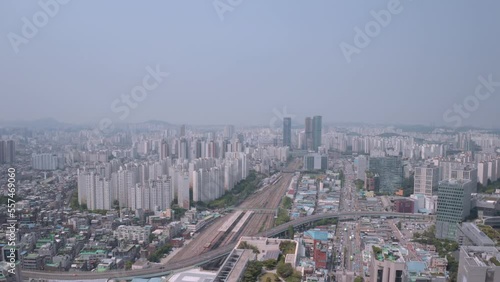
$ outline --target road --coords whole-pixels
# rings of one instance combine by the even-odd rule
[[[336,254],[337,255],[336,259],[341,261],[335,265],[337,273],[344,273],[344,270],[355,273],[355,276],[360,276],[364,277],[360,232],[360,228],[359,219],[356,217],[354,221],[344,222],[339,222],[337,229]],[[342,170],[344,175],[344,181],[341,193],[341,197],[339,211],[344,212],[361,211],[361,207],[358,201],[358,193],[355,184],[356,176],[352,162],[346,159],[342,159],[337,162],[339,162],[339,166]]]

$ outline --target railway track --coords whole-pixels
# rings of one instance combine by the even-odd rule
[[[251,236],[265,230],[271,229],[274,225],[274,215],[255,212],[245,218],[247,222],[239,223],[248,212],[244,213],[241,211],[235,211],[219,219],[211,226],[197,235],[195,239],[186,246],[175,256],[174,260],[180,260],[194,257],[214,249],[233,243],[238,240],[240,236]],[[293,176],[291,173],[282,173],[274,182],[257,193],[253,194],[240,204],[238,207],[252,209],[277,209],[284,195]],[[295,171],[301,164],[297,160],[289,165],[288,170]],[[237,213],[237,217],[233,222],[232,218]]]

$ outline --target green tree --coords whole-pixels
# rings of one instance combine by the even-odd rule
[[[262,270],[262,263],[258,261],[249,261],[248,264],[244,274],[243,275],[243,281],[246,282],[253,282],[257,281],[257,277],[261,274]]]
[[[267,270],[271,270],[275,269],[277,265],[277,261],[273,259],[269,259],[264,261],[263,260],[263,265]]]
[[[127,261],[125,264],[125,268],[126,270],[130,270],[132,267],[133,263],[131,261]]]
[[[356,180],[355,181],[355,185],[358,190],[359,190],[363,189],[364,185],[364,181],[359,179],[358,179]]]
[[[293,273],[293,268],[290,263],[279,263],[277,267],[277,274],[284,278],[290,277]]]
[[[402,228],[402,225],[400,221],[396,224],[396,225],[399,230],[403,229]]]
[[[354,281],[355,282],[363,282],[363,278],[359,276],[355,278]]]
[[[285,196],[283,199],[282,204],[283,208],[287,209],[291,209],[293,204],[293,202],[290,197]]]
[[[148,260],[152,262],[160,262],[161,258],[165,255],[169,254],[170,253],[172,249],[172,245],[168,244],[166,244],[158,249],[152,254],[148,257]]]
[[[288,230],[289,237],[290,239],[294,239],[294,231],[295,233],[293,226],[294,225],[289,225]]]
[[[245,241],[243,241],[238,245],[238,249],[249,249],[253,250],[253,253],[258,254],[260,253],[259,249],[255,246]]]
[[[114,200],[112,205],[113,209],[118,210],[119,210],[120,204],[118,200]]]

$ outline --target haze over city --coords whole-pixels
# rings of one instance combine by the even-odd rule
[[[129,94],[147,73],[145,68],[158,66],[170,75],[133,110],[124,122],[159,120],[180,124],[225,124],[229,120],[235,124],[247,125],[268,124],[275,108],[281,111],[283,107],[301,120],[308,115],[322,113],[325,122],[355,122],[454,125],[443,120],[443,114],[455,104],[462,104],[466,97],[474,94],[480,76],[493,75],[493,81],[500,81],[500,51],[498,37],[493,35],[492,28],[500,25],[497,13],[500,3],[495,2],[445,1],[424,3],[401,0],[397,13],[359,53],[353,53],[348,63],[340,46],[342,41],[354,47],[355,27],[362,29],[375,17],[369,12],[387,9],[388,1],[371,1],[367,3],[322,1],[309,4],[299,1],[243,1],[231,10],[218,13],[213,2],[169,1],[138,2],[134,1],[68,1],[30,38],[23,36],[24,18],[33,23],[33,15],[42,10],[37,1],[1,1],[0,6],[1,23],[0,67],[3,103],[20,106],[2,108],[0,120],[32,120],[51,117],[63,122],[80,123],[96,122],[105,117],[118,121],[118,115],[111,111],[111,104],[123,94]],[[496,127],[495,121],[499,119],[497,90],[486,102],[482,101],[475,111],[461,125]],[[13,33],[25,39],[14,38]]]
[[[221,0],[197,1],[81,0],[0,1],[0,249],[0,282],[417,282],[500,282],[500,40],[498,36],[500,1],[440,1],[384,0],[363,1]]]

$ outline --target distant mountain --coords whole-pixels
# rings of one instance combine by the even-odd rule
[[[51,118],[41,118],[43,119],[39,119],[30,121],[23,121],[19,120],[15,121],[0,121],[0,126],[5,127],[22,127],[40,129],[57,129],[75,127],[75,125],[67,123],[60,122],[55,119]]]

